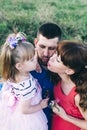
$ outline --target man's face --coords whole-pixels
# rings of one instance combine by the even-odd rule
[[[47,38],[41,35],[40,34],[38,39],[36,39],[35,44],[35,46],[37,50],[38,55],[38,59],[39,61],[42,65],[47,66],[47,64],[49,60],[49,59],[56,51],[57,46],[58,42],[58,38],[56,37],[51,39],[47,39]]]

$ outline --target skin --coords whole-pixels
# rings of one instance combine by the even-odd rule
[[[48,60],[49,62],[49,59],[56,51],[57,46],[58,42],[59,41],[57,37],[50,39],[48,39],[40,34],[38,39],[37,37],[34,42],[35,46],[37,50],[38,56],[42,65],[47,66]]]

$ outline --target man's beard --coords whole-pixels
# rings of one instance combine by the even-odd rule
[[[47,67],[47,64],[49,60],[48,58],[48,61],[46,62],[42,61],[42,59],[38,57],[38,61],[41,66],[43,66]]]

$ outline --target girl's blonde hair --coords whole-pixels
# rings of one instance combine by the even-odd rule
[[[2,78],[6,80],[10,78],[14,79],[15,81],[15,74],[19,72],[18,71],[15,66],[16,63],[26,61],[24,60],[28,60],[30,59],[34,56],[35,52],[34,47],[31,43],[26,41],[26,38],[24,33],[18,32],[20,33],[15,34],[11,34],[7,37],[6,41],[2,47],[1,50],[1,55],[2,71]]]

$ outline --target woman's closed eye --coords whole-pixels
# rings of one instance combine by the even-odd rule
[[[56,61],[59,62],[60,62],[57,56]]]
[[[58,62],[62,62],[60,56],[60,54],[57,58],[56,56],[56,61]]]

